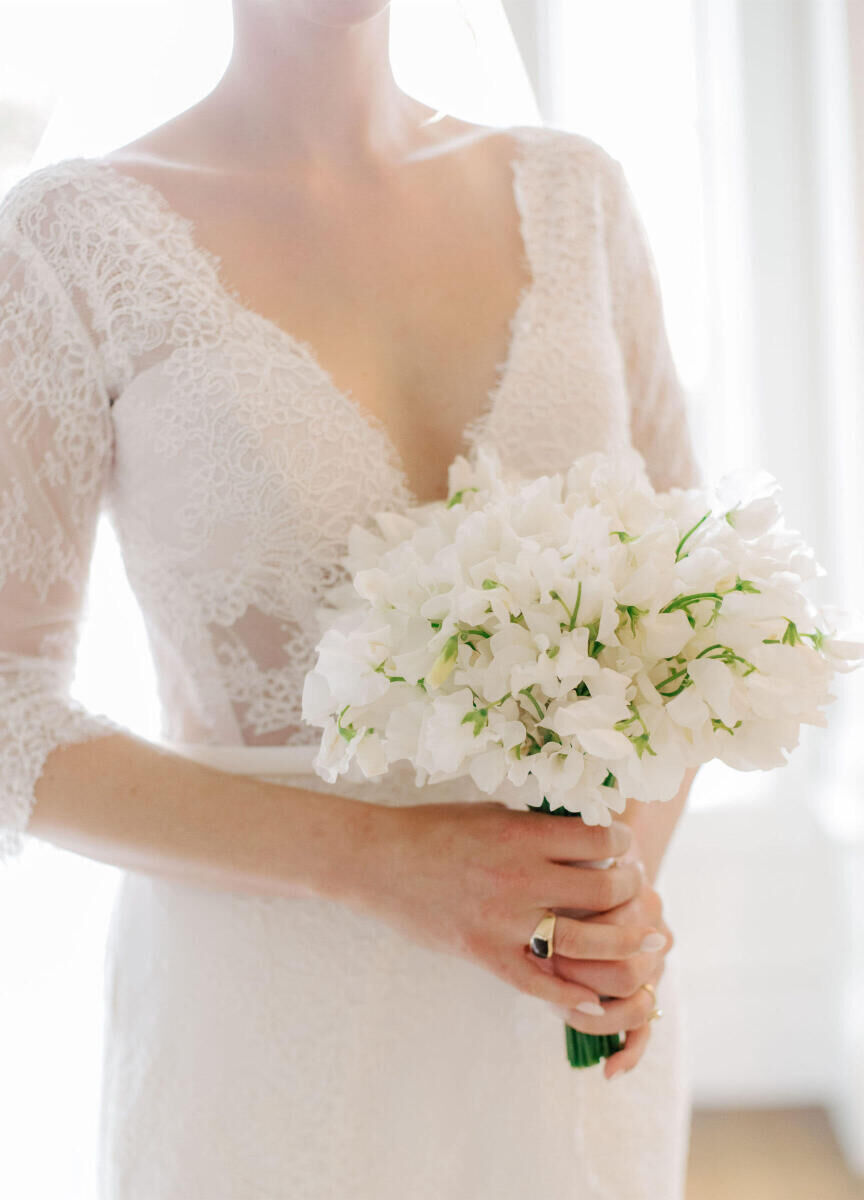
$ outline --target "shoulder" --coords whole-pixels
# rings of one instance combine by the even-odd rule
[[[564,169],[578,172],[582,178],[591,180],[615,188],[623,172],[620,162],[602,145],[587,135],[571,130],[552,125],[524,125],[511,127],[514,134],[534,140],[544,147],[550,160],[559,162]]]
[[[584,134],[550,125],[513,127],[513,132],[532,141],[537,149],[538,170],[532,173],[531,187],[535,194],[535,203],[559,232],[559,236],[572,238],[582,244],[594,246],[598,254],[615,254],[614,244],[619,240],[621,232],[634,218],[633,198],[621,163],[601,144]]]
[[[608,229],[630,205],[632,199],[622,164],[601,144],[585,134],[551,125],[511,127],[514,134],[535,143],[542,163],[543,187],[549,199],[559,198],[561,204],[600,229]]]
[[[146,202],[141,189],[135,182],[96,158],[75,157],[57,161],[33,170],[15,182],[0,199],[0,228],[4,240],[19,237],[27,240],[48,259],[66,262],[71,267],[79,265],[118,230],[127,234],[134,228],[146,233],[153,222],[153,205]]]
[[[79,157],[61,160],[35,169],[15,182],[0,200],[0,247],[11,271],[19,261],[29,263],[46,285],[60,289],[68,298],[80,303],[94,316],[100,314],[118,293],[117,284],[138,276],[152,255],[150,247],[158,233],[163,219],[137,183],[94,158]]]
[[[0,201],[0,219],[7,231],[16,231],[38,242],[42,240],[46,228],[82,186],[87,159],[67,159],[38,168],[25,175],[10,186]]]
[[[13,183],[0,200],[0,248],[31,261],[39,258],[65,287],[81,283],[87,276],[87,261],[103,238],[109,223],[104,220],[103,184],[91,160],[76,158],[59,161],[37,168]]]

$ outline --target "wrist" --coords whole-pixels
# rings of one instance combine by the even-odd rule
[[[619,818],[630,827],[632,836],[631,849],[636,846],[638,856],[644,864],[648,883],[654,887],[668,848],[686,804],[692,784],[697,772],[695,768],[688,768],[683,777],[681,785],[676,795],[670,800],[647,802],[629,798],[624,812]]]
[[[393,838],[394,810],[386,806],[337,794],[324,794],[316,791],[303,794],[316,813],[300,882],[309,894],[357,907],[366,906],[373,888],[380,887],[392,857],[390,849]]]
[[[619,863],[628,863],[635,862],[640,868],[646,883],[653,887],[656,875],[656,864],[641,842],[638,831],[631,825],[631,841],[627,851],[616,860]]]
[[[646,883],[653,888],[659,866],[656,856],[656,848],[645,834],[644,822],[645,818],[644,810],[646,806],[641,802],[629,799],[624,813],[619,817],[629,828],[631,832],[630,845],[624,855],[619,858],[618,862],[637,862],[641,867]]]

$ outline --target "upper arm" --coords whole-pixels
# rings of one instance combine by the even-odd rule
[[[623,364],[628,392],[631,442],[644,458],[650,478],[657,489],[698,486],[700,473],[693,449],[685,395],[673,360],[665,324],[662,299],[655,262],[628,182],[618,161],[606,155],[606,246],[612,315]]]

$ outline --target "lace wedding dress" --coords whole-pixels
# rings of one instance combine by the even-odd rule
[[[18,852],[44,760],[54,746],[117,731],[109,716],[86,711],[67,694],[97,517],[106,506],[148,628],[160,687],[163,741],[170,749],[326,793],[334,790],[310,773],[315,732],[300,723],[301,682],[314,657],[316,603],[334,579],[348,528],[371,513],[414,502],[406,476],[387,431],[335,386],[309,346],[250,309],[222,277],[220,259],[197,243],[193,222],[173,210],[158,190],[98,161],[78,157],[35,170],[9,191],[0,209],[0,401],[5,429],[0,455],[0,819],[3,854]],[[381,922],[320,898],[261,898],[126,871],[116,900],[107,955],[101,1182],[103,1200],[676,1200],[682,1196],[690,1111],[676,948],[668,956],[657,996],[664,1013],[636,1070],[609,1084],[601,1068],[573,1071],[565,1060],[563,1021],[551,1008],[465,960],[421,948]],[[620,165],[591,140],[549,127],[511,129],[513,194],[531,276],[511,323],[509,349],[482,415],[465,433],[466,449],[483,437],[508,461],[537,473],[562,468],[578,453],[633,442],[643,453],[657,487],[697,481],[679,384],[670,356],[651,256]],[[416,789],[409,774],[396,772],[385,782],[338,786],[359,797],[387,805],[475,797],[471,783]],[[501,792],[506,803],[522,808],[519,794]]]

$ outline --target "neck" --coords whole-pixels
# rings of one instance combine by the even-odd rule
[[[221,154],[230,154],[233,163],[252,169],[278,167],[290,159],[314,167],[391,163],[403,157],[422,123],[433,111],[398,89],[389,60],[389,7],[351,24],[329,24],[301,13],[302,5],[284,0],[234,0],[234,49],[224,75],[202,104],[211,112],[213,134]]]

